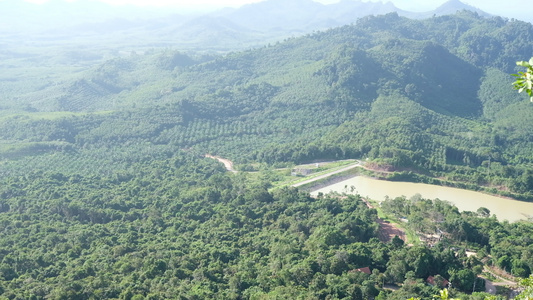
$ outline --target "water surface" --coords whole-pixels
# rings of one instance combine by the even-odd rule
[[[342,181],[314,191],[310,194],[315,195],[320,192],[327,193],[331,191],[351,193],[351,186],[355,187],[353,193],[378,201],[383,201],[386,196],[392,198],[403,196],[409,198],[416,194],[420,194],[424,198],[446,200],[458,207],[462,211],[475,211],[480,207],[484,207],[490,210],[491,214],[495,214],[500,221],[505,220],[513,222],[522,219],[527,219],[527,216],[533,216],[533,203],[508,199],[468,190],[420,183],[384,181],[362,176],[356,176],[356,177]]]

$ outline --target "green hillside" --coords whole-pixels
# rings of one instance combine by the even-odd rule
[[[518,189],[516,180],[531,165],[531,106],[510,88],[514,62],[533,53],[530,24],[497,18],[485,19],[467,11],[453,16],[444,16],[418,21],[399,17],[395,14],[360,19],[357,24],[288,40],[258,49],[216,57],[182,53],[169,50],[115,58],[68,77],[64,75],[53,85],[45,79],[37,89],[32,85],[26,86],[26,78],[19,76],[7,83],[0,137],[4,141],[6,158],[17,157],[17,161],[3,160],[4,173],[28,172],[20,164],[44,168],[67,174],[79,172],[72,164],[85,165],[89,156],[92,167],[83,172],[96,175],[125,168],[124,161],[135,162],[139,152],[152,152],[155,156],[187,149],[226,156],[238,163],[263,162],[270,164],[290,162],[297,163],[320,159],[363,158],[377,159],[395,170],[416,169],[437,176],[518,192],[528,197],[532,186]],[[27,151],[29,143],[40,143],[38,155]],[[68,143],[57,151],[46,145],[56,142]],[[56,117],[58,112],[76,112],[65,117]],[[490,171],[492,178],[483,178],[494,163],[497,167]],[[116,160],[107,156],[108,151],[117,151]]]
[[[62,62],[64,53],[47,53],[48,70],[41,74],[31,58],[11,56],[2,63],[15,71],[0,74],[0,255],[0,296],[9,299],[375,299],[431,298],[441,288],[424,285],[426,278],[438,274],[450,280],[464,299],[483,299],[484,294],[470,296],[483,265],[495,266],[517,277],[528,277],[532,270],[531,222],[501,223],[481,212],[461,212],[445,203],[424,199],[393,199],[382,208],[389,215],[442,224],[445,239],[432,249],[419,244],[409,248],[397,239],[385,244],[378,240],[377,211],[367,207],[358,196],[340,197],[329,195],[316,199],[294,189],[271,189],[278,168],[316,161],[366,158],[372,165],[389,170],[394,178],[454,185],[527,200],[533,199],[533,107],[526,97],[512,89],[515,61],[529,59],[533,52],[533,26],[526,22],[483,17],[471,12],[461,13],[415,21],[392,14],[362,18],[355,24],[223,56],[183,52],[167,49],[125,54],[111,59],[94,58],[99,63],[73,64]],[[262,172],[229,174],[205,153],[234,160],[238,169]],[[397,293],[383,288],[383,284],[403,284]],[[474,249],[479,255],[467,258],[464,249]],[[354,270],[370,266],[372,275]],[[414,231],[434,230],[407,224]]]

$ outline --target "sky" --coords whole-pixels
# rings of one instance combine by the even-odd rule
[[[532,0],[461,0],[462,2],[478,8],[488,13],[510,18],[515,18],[531,22],[533,19],[533,11]],[[156,6],[166,6],[170,5],[174,6],[193,7],[199,8],[204,7],[220,8],[221,7],[238,7],[245,4],[263,1],[264,0],[93,0],[104,2],[115,5],[131,4],[145,6],[149,5]],[[389,0],[397,7],[404,10],[420,12],[433,10],[448,0]],[[340,0],[314,0],[314,1],[328,4],[337,2]],[[25,0],[28,2],[45,2],[49,0]],[[374,2],[388,2],[388,0],[381,1],[379,0],[361,0],[365,2],[371,1]],[[66,0],[69,1],[77,1],[75,0]]]

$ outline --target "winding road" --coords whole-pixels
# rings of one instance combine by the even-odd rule
[[[341,173],[354,168],[359,167],[364,168],[361,161],[357,160],[356,159],[355,163],[351,164],[340,169],[335,170],[327,173],[293,184],[292,187],[298,187],[318,180],[323,179],[335,174]],[[215,159],[224,164],[225,168],[229,171],[234,173],[238,172],[233,168],[233,162],[227,159],[218,156],[214,156],[209,154],[205,154],[205,157],[208,158]]]
[[[231,172],[235,173],[238,172],[234,169],[233,168],[233,162],[227,159],[222,158],[217,156],[213,156],[208,154],[205,154],[205,157],[218,160],[219,162],[223,163],[226,169]]]

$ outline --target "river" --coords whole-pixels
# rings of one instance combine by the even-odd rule
[[[386,196],[393,198],[406,195],[407,199],[416,194],[420,194],[424,198],[446,200],[458,207],[462,211],[475,211],[480,207],[484,207],[490,210],[491,214],[495,214],[500,221],[505,220],[512,222],[522,219],[527,219],[527,216],[533,216],[533,203],[520,201],[489,195],[482,193],[463,189],[418,183],[385,181],[362,176],[358,176],[315,190],[310,194],[315,195],[320,192],[327,193],[331,191],[351,193],[351,186],[355,188],[353,193],[378,201],[384,200]]]

